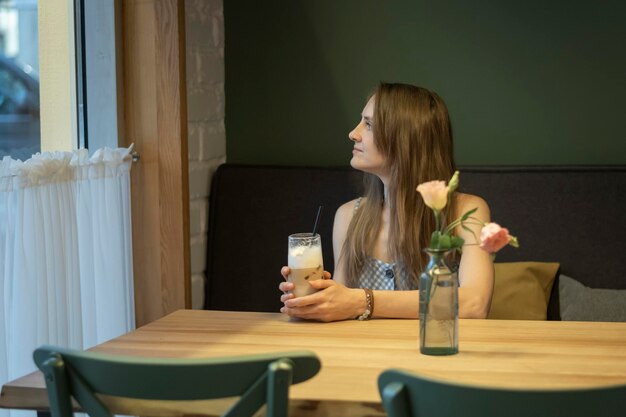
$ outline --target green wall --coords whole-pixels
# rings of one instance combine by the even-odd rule
[[[225,31],[227,160],[234,163],[300,165],[348,165],[352,147],[346,135],[358,121],[366,96],[379,81],[407,82],[437,90],[448,104],[454,128],[457,164],[468,165],[626,164],[626,1],[483,1],[288,0],[238,1],[224,0]]]

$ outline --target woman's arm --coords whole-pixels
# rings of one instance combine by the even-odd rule
[[[490,211],[486,202],[479,197],[467,194],[457,194],[457,202],[456,219],[469,210],[477,208],[476,212],[471,216],[478,220],[472,223],[465,223],[471,232],[458,226],[455,231],[458,236],[464,239],[465,243],[462,249],[462,254],[458,273],[459,279],[459,317],[464,318],[486,318],[489,312],[494,285],[494,267],[490,254],[485,251],[478,246],[482,224],[490,221]]]
[[[345,263],[341,256],[341,252],[345,242],[348,228],[354,213],[354,208],[357,200],[352,200],[339,207],[336,211],[333,226],[333,234],[332,238],[333,246],[333,253],[335,261],[333,279],[337,282],[343,284],[346,282],[345,277]]]

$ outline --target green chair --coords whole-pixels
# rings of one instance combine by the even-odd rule
[[[223,417],[252,416],[262,405],[267,404],[267,416],[286,417],[288,413],[288,391],[290,385],[311,379],[320,369],[320,361],[314,353],[307,351],[204,359],[176,359],[115,356],[91,352],[77,351],[44,345],[33,352],[34,361],[45,377],[52,417],[70,417],[73,413],[71,397],[73,397],[83,410],[92,417],[113,417],[111,413],[96,394],[136,399],[186,401],[240,396],[239,400],[225,413]]]
[[[626,385],[590,389],[544,390],[529,390],[505,389],[464,385],[434,380],[430,378],[397,370],[388,370],[379,375],[378,386],[384,407],[389,417],[523,417],[614,417],[626,415]]]

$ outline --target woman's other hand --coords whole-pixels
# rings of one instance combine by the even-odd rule
[[[283,294],[281,297],[281,302],[284,302],[285,300],[293,297],[292,291],[294,290],[295,286],[292,282],[287,282],[288,277],[290,273],[290,268],[287,266],[283,266],[280,271],[282,276],[285,281],[279,284],[279,290],[283,292]]]
[[[329,279],[310,281],[309,284],[318,291],[310,295],[296,298],[292,294],[288,293],[281,296],[281,300],[284,304],[280,311],[290,316],[310,320],[315,320],[327,322],[349,319],[353,319],[363,313],[366,308],[366,298],[363,289],[350,289]],[[281,291],[291,291],[294,287],[292,283],[285,282],[280,284]],[[282,268],[281,273],[285,276],[284,271],[289,268]],[[325,271],[325,277],[330,277],[329,273]]]
[[[279,290],[283,292],[283,294],[281,297],[281,302],[285,302],[287,300],[296,297],[292,293],[295,288],[295,284],[287,281],[290,273],[290,268],[287,266],[283,266],[281,269],[281,274],[285,281],[279,284]],[[324,280],[330,280],[331,276],[330,272],[324,270]]]

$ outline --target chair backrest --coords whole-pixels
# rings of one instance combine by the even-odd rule
[[[496,388],[463,385],[434,380],[426,377],[397,370],[388,370],[379,375],[378,386],[388,417],[462,417],[562,417],[610,417],[624,415],[626,408],[626,385],[590,389],[546,390],[511,390]]]
[[[67,417],[72,415],[71,396],[75,399],[84,411],[93,417],[111,417],[112,415],[96,394],[136,399],[186,401],[240,396],[239,400],[225,413],[224,417],[251,416],[263,405],[267,404],[267,416],[287,416],[289,386],[306,380],[316,375],[320,368],[320,361],[314,353],[307,351],[204,359],[149,358],[107,355],[98,353],[77,351],[50,346],[44,346],[34,351],[34,361],[45,377],[52,417]]]

